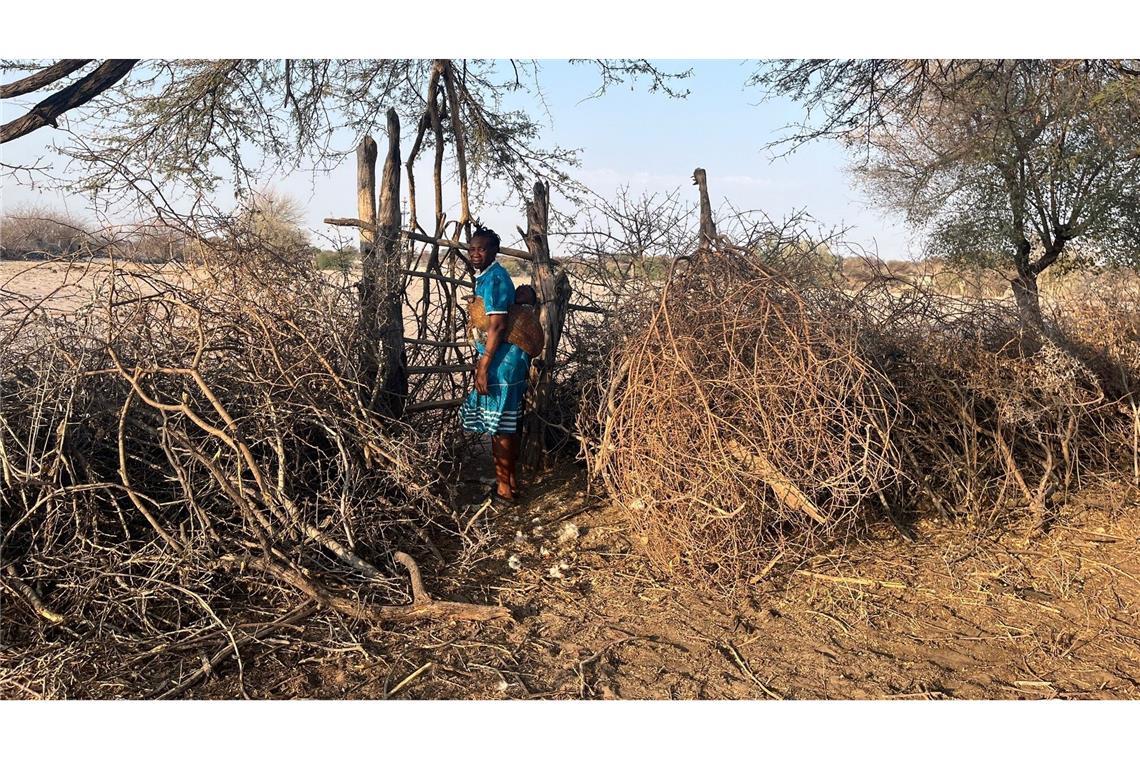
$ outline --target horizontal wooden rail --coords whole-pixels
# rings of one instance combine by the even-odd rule
[[[433,245],[439,245],[443,247],[464,250],[468,250],[468,244],[458,240],[440,239],[407,230],[401,230],[401,234],[412,240]],[[358,219],[346,218],[324,218],[324,223],[334,226],[342,226],[355,227],[379,233],[381,231],[379,226]],[[533,255],[528,251],[501,246],[499,252],[504,255],[527,260],[533,260]]]
[[[601,314],[606,315],[610,314],[609,310],[591,306],[570,304],[567,307],[569,311],[576,311]]]
[[[464,398],[457,398],[445,400],[425,402],[416,404],[412,404],[405,407],[405,413],[412,413],[431,410],[449,408],[459,406],[464,402]]]
[[[461,348],[470,346],[470,344],[465,342],[458,342],[440,341],[428,339],[408,338],[404,338],[405,343],[413,345],[420,345],[444,348]]]
[[[437,244],[443,247],[467,250],[468,244],[458,240],[444,239],[440,239],[414,232],[402,230],[403,234],[410,239],[420,242],[433,245]],[[513,257],[528,260],[533,260],[533,256],[527,251],[500,246],[499,253]]]
[[[402,270],[401,274],[417,277],[435,280],[451,284],[470,289],[474,287],[471,282],[419,270]]]
[[[474,371],[475,366],[470,364],[464,364],[460,365],[447,365],[419,366],[409,367],[405,370],[408,375],[433,374],[444,374],[466,372]]]

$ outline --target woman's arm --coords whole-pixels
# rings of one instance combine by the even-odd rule
[[[476,366],[475,381],[475,389],[481,395],[489,395],[489,369],[491,361],[500,345],[505,341],[507,333],[507,314],[489,314],[487,336],[484,353],[479,359]]]

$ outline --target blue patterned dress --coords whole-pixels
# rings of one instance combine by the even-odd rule
[[[512,435],[518,432],[521,425],[522,404],[530,358],[521,348],[504,340],[498,347],[489,367],[488,376],[488,395],[480,395],[476,389],[470,393],[460,411],[463,427],[469,431],[499,435]],[[496,261],[476,276],[475,295],[482,298],[486,315],[500,314],[506,315],[514,302],[514,286],[509,273]],[[485,344],[477,341],[476,348],[479,358],[485,354]]]

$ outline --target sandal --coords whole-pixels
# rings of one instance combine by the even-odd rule
[[[513,498],[509,499],[498,494],[497,488],[491,488],[486,498],[487,498],[492,506],[499,507],[512,507],[518,502]]]

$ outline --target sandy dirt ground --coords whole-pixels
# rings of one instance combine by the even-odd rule
[[[568,467],[529,486],[529,496],[513,509],[484,510],[472,528],[483,547],[478,564],[461,570],[421,558],[429,581],[438,597],[508,605],[513,619],[499,623],[428,623],[413,627],[362,628],[353,651],[328,651],[318,629],[306,630],[307,642],[261,653],[249,652],[241,679],[232,663],[184,696],[202,698],[250,698],[615,699],[1128,699],[1140,696],[1140,515],[1134,492],[1123,511],[1110,512],[1094,504],[1072,505],[1048,536],[1028,539],[1017,525],[981,536],[968,526],[919,522],[908,539],[887,521],[858,541],[796,565],[779,566],[736,598],[727,599],[695,591],[682,579],[656,575],[639,553],[617,510],[585,492],[582,472]]]

